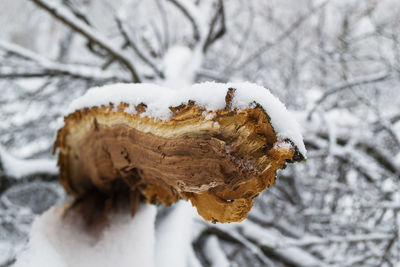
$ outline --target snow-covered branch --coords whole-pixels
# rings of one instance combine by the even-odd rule
[[[117,74],[111,71],[105,71],[98,68],[83,65],[71,64],[66,64],[52,61],[34,52],[20,46],[0,40],[0,49],[8,53],[33,62],[41,69],[32,71],[32,70],[19,71],[15,70],[0,70],[0,78],[6,78],[10,79],[17,78],[49,77],[60,76],[70,76],[76,78],[88,80],[95,80],[99,81],[110,80],[124,82],[129,82],[129,77],[125,75]]]
[[[218,0],[218,6],[215,14],[212,18],[207,36],[205,42],[203,46],[203,51],[206,52],[210,45],[220,38],[224,35],[226,31],[225,18],[224,4],[223,0]],[[216,25],[220,20],[220,25],[218,30],[215,30]]]
[[[319,245],[333,243],[350,243],[363,242],[376,241],[380,242],[383,241],[387,241],[393,238],[393,234],[381,233],[372,233],[368,234],[351,235],[345,236],[329,236],[321,238],[319,237],[305,237],[299,240],[290,240],[278,245],[277,247],[281,247],[283,248],[293,246],[297,246],[301,247],[304,246]]]
[[[209,230],[224,239],[239,243],[254,253],[259,259],[262,262],[268,266],[275,266],[269,259],[268,256],[272,256],[277,258],[284,263],[294,266],[324,266],[323,262],[303,249],[296,247],[283,246],[281,247],[277,245],[277,240],[283,237],[272,231],[267,231],[265,229],[248,222],[244,222],[245,226],[236,229],[235,227],[229,228],[229,231],[220,226],[209,226]],[[273,244],[269,241],[275,240]]]
[[[211,263],[211,267],[228,267],[230,266],[229,261],[226,256],[221,247],[220,246],[218,239],[216,236],[211,236],[206,240],[204,249],[205,251],[206,256]]]
[[[384,202],[382,203],[363,203],[359,206],[357,206],[361,209],[383,209],[396,210],[394,211],[400,210],[400,204],[395,202]]]
[[[222,239],[227,240],[231,242],[237,243],[241,245],[252,252],[258,259],[261,263],[265,264],[265,266],[274,266],[273,262],[265,255],[261,248],[251,242],[235,231],[226,231],[223,227],[219,227],[218,225],[213,226],[209,225],[205,232],[203,232],[203,234],[207,234],[209,232],[216,235]]]
[[[56,165],[56,160],[39,159],[25,160],[17,158],[10,154],[2,147],[0,147],[0,167],[2,167],[4,172],[6,176],[12,177],[17,179],[38,174],[45,174],[54,175],[54,176],[58,174],[58,169]]]
[[[343,151],[342,149],[342,156],[360,150],[366,154],[374,160],[381,168],[385,172],[389,172],[393,175],[397,175],[400,173],[400,169],[393,161],[387,153],[382,151],[377,147],[372,144],[367,140],[360,138],[356,140],[352,140],[347,136],[341,135],[337,137],[337,145],[342,147],[346,147],[350,142],[353,142],[351,150]],[[305,143],[312,147],[321,147],[322,144],[318,143],[318,139],[321,138],[325,140],[329,140],[329,136],[327,133],[320,131],[315,135],[311,135],[307,137]]]
[[[2,40],[0,40],[0,49],[8,53],[16,55],[20,57],[34,62],[42,66],[46,66],[51,65],[51,61],[45,58],[40,55],[22,47]]]

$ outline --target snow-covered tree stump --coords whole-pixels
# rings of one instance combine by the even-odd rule
[[[59,130],[55,147],[59,149],[60,180],[65,189],[76,198],[73,208],[80,210],[89,221],[100,215],[105,215],[119,200],[130,202],[132,215],[140,198],[144,198],[150,203],[163,203],[167,206],[181,199],[190,200],[204,219],[213,222],[237,222],[245,219],[252,206],[252,199],[275,182],[276,171],[287,163],[304,159],[305,150],[298,126],[285,109],[284,105],[264,88],[251,84],[227,84],[205,83],[181,90],[174,90],[147,84],[133,85],[116,85],[92,89],[84,96],[72,103],[63,128]]]

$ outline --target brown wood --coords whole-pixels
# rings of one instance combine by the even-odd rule
[[[123,111],[129,106],[124,104],[87,108],[76,111],[65,118],[65,126],[59,130],[55,146],[59,150],[60,181],[66,190],[82,203],[92,193],[101,196],[105,204],[99,206],[110,206],[116,195],[126,195],[123,199],[131,202],[133,214],[139,197],[143,198],[152,204],[163,203],[167,206],[181,199],[190,200],[204,219],[214,222],[237,222],[245,219],[252,206],[252,199],[269,186],[274,184],[276,172],[288,161],[293,161],[299,154],[294,144],[289,150],[274,145],[277,141],[276,135],[269,122],[267,114],[260,107],[241,110],[231,110],[230,103],[234,90],[228,89],[225,109],[216,111],[214,115],[191,102],[186,105],[171,108],[174,117],[167,122],[139,116],[146,110],[145,104],[135,107],[138,114],[129,114]]]

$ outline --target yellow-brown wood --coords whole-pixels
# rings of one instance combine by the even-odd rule
[[[125,194],[133,207],[140,196],[150,203],[163,203],[167,206],[181,199],[190,200],[204,219],[214,222],[237,222],[245,219],[252,206],[252,199],[269,186],[274,184],[276,172],[288,161],[293,161],[295,146],[288,149],[276,146],[277,138],[265,112],[260,107],[241,110],[231,110],[230,103],[234,90],[230,89],[227,94],[225,109],[214,112],[209,112],[192,102],[171,109],[173,116],[169,121],[162,121],[139,115],[146,111],[145,104],[134,107],[138,114],[130,114],[124,111],[129,106],[123,103],[107,106],[87,108],[76,111],[65,118],[65,126],[59,130],[55,146],[59,151],[60,182],[68,192],[82,203],[88,195],[94,194],[102,196],[105,208],[118,195]]]

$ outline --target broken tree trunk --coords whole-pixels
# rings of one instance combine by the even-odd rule
[[[253,198],[269,186],[274,184],[277,170],[283,167],[285,163],[304,159],[294,143],[289,140],[279,140],[268,115],[260,105],[239,109],[232,105],[232,100],[235,96],[235,89],[226,87],[225,107],[211,111],[193,101],[188,100],[185,104],[169,108],[173,115],[167,120],[159,120],[147,115],[146,103],[137,104],[117,103],[79,109],[65,117],[65,126],[59,130],[55,146],[59,150],[60,180],[65,189],[77,199],[76,203],[90,202],[91,196],[102,199],[101,203],[93,211],[93,205],[89,209],[81,209],[91,217],[99,212],[103,214],[113,206],[116,200],[130,201],[132,214],[139,198],[143,198],[151,204],[163,203],[167,206],[181,199],[190,200],[204,219],[213,222],[237,222],[245,219],[252,206]]]

